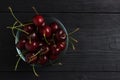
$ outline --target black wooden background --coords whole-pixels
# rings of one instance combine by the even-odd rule
[[[120,1],[118,0],[0,0],[0,80],[37,80],[35,79],[42,80],[120,80]],[[33,15],[35,14],[32,9],[33,8],[30,7],[35,6],[38,11],[42,14],[44,14],[55,17],[62,21],[65,26],[69,32],[78,27],[81,28],[79,32],[74,34],[75,38],[79,39],[79,44],[76,45],[76,51],[72,51],[70,47],[68,51],[65,55],[62,60],[63,66],[55,66],[47,67],[39,69],[40,77],[36,78],[33,74],[31,70],[31,67],[25,63],[21,61],[17,73],[13,70],[15,63],[17,59],[15,55],[17,54],[15,49],[14,40],[14,39],[11,34],[10,30],[6,29],[6,26],[10,25],[15,21],[11,15],[8,10],[8,6],[12,7],[14,11],[16,16],[22,21],[29,20],[31,20]]]

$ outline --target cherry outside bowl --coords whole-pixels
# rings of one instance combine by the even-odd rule
[[[58,59],[61,59],[64,54],[65,53],[66,53],[68,46],[69,39],[68,38],[68,33],[65,27],[62,23],[60,23],[62,22],[57,19],[53,17],[45,17],[45,20],[47,24],[49,24],[53,22],[57,22],[57,23],[59,26],[60,27],[63,29],[67,36],[66,41],[66,47],[60,54]],[[16,47],[17,52],[19,56],[20,56],[22,60],[26,62],[25,60],[25,56],[22,54],[21,50],[20,50]],[[15,41],[15,43],[16,45],[19,40],[19,36],[20,38],[21,32],[19,31],[17,31]],[[51,62],[52,62],[52,61],[51,60]]]

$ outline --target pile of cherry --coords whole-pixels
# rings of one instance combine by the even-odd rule
[[[40,15],[35,15],[32,20],[33,22],[34,23],[23,26],[22,30],[24,31],[21,36],[16,46],[16,47],[22,51],[22,50],[26,52],[25,54],[24,52],[25,60],[26,62],[30,63],[34,64],[32,63],[44,64],[50,60],[56,60],[61,52],[66,48],[66,38],[67,36],[65,32],[59,25],[57,22],[53,22],[49,24],[46,23],[44,17]]]
[[[76,29],[68,34],[66,34],[65,30],[62,28],[59,22],[56,22],[54,21],[48,24],[46,20],[47,19],[43,17],[45,16],[40,15],[35,8],[36,7],[32,7],[33,9],[36,13],[36,15],[32,18],[32,22],[30,23],[24,24],[16,18],[11,7],[9,7],[9,9],[13,17],[16,21],[15,22],[12,26],[6,27],[10,29],[11,29],[13,35],[16,41],[16,38],[18,38],[18,42],[16,44],[17,49],[20,50],[25,59],[26,62],[30,64],[32,64],[32,69],[36,77],[40,76],[36,73],[35,68],[35,64],[43,65],[49,62],[53,65],[54,64],[50,62],[53,61],[57,60],[62,52],[63,51],[66,49],[67,45],[67,38],[69,38],[69,42],[71,43],[73,50],[75,50],[74,42],[77,43],[78,41],[74,38],[71,35],[79,30],[79,28]],[[15,66],[15,70],[17,70],[18,65],[22,57],[19,54],[19,57],[17,61]],[[57,65],[61,65],[63,64],[59,62]],[[17,35],[16,36],[16,31],[19,34]]]

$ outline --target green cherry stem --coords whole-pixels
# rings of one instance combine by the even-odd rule
[[[46,38],[45,34],[43,35],[44,37],[45,41],[49,46],[50,44]]]
[[[38,53],[39,55],[42,50],[41,48],[33,57],[38,55]]]
[[[76,28],[76,29],[68,34],[69,36],[78,31],[79,31],[79,28]]]
[[[35,7],[33,6],[32,8],[37,15],[39,15],[39,14]]]
[[[17,21],[15,21],[12,27],[6,27],[10,29],[11,29],[12,33],[14,38],[16,38],[14,30],[15,26],[17,23]]]
[[[14,70],[16,71],[19,63],[21,59],[20,57],[19,57],[16,63]]]
[[[72,46],[73,50],[75,50],[75,46],[74,46],[73,42],[70,41],[70,42]]]
[[[24,24],[24,26],[23,25],[19,25],[15,27],[17,28],[24,27],[25,26],[28,25],[32,24],[34,23],[26,23],[28,24]]]
[[[23,32],[28,35],[29,33],[19,28],[17,28],[15,27],[16,30]]]
[[[32,68],[33,72],[36,77],[40,77],[39,76],[36,71],[35,68],[34,64],[33,63]]]
[[[8,8],[10,11],[13,17],[16,21],[22,25],[23,25],[16,17],[13,12],[12,8],[9,6]]]
[[[78,40],[77,40],[71,36],[70,35],[70,39],[77,43],[78,43]]]

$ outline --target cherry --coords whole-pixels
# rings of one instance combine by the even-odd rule
[[[37,50],[38,50],[39,46],[39,43],[35,41],[28,41],[27,43],[26,41],[25,47],[28,51],[33,52]]]
[[[38,62],[40,64],[44,65],[48,60],[47,56],[43,55],[44,56],[39,57]]]
[[[66,33],[61,29],[57,31],[55,35],[55,39],[58,41],[65,41],[66,39]]]
[[[51,45],[50,48],[50,50],[51,54],[56,55],[60,54],[61,51],[59,47],[56,46],[58,45],[53,44],[55,45]]]
[[[51,35],[51,28],[50,27],[46,25],[47,26],[43,26],[45,27],[39,29],[40,34],[45,37],[50,37]]]
[[[41,48],[46,44],[42,41],[39,42],[39,47]]]
[[[59,28],[58,24],[55,22],[54,22],[50,24],[50,26],[52,30],[53,33],[57,31]]]
[[[38,41],[38,37],[37,33],[33,32],[35,33],[32,33],[29,37],[32,39],[30,40],[37,41]]]
[[[25,58],[27,63],[32,63],[32,64],[36,62],[37,60],[37,55],[36,57],[34,53],[29,53],[27,54],[26,54]]]
[[[58,57],[58,55],[51,55],[48,57],[52,60],[56,60]]]
[[[40,27],[42,24],[43,26],[44,20],[43,16],[39,15],[35,15],[33,18],[33,23],[38,27]]]
[[[27,40],[26,39],[22,39],[17,43],[16,47],[21,50],[23,50],[25,48],[25,44]]]
[[[56,45],[61,49],[59,50],[64,50],[66,46],[66,42],[60,42]]]
[[[30,35],[34,30],[34,26],[35,25],[32,24],[24,26],[23,30],[29,33]]]

